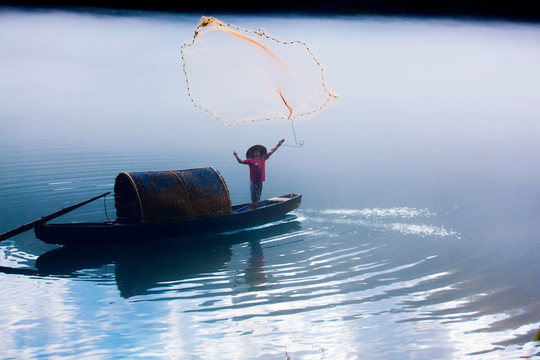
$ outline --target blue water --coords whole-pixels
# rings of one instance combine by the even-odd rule
[[[283,219],[260,227],[200,238],[186,247],[171,239],[130,246],[78,251],[40,243],[31,231],[0,243],[0,345],[4,359],[78,358],[213,359],[507,359],[538,357],[536,334],[540,327],[539,261],[540,171],[538,167],[540,124],[540,26],[535,24],[379,17],[332,18],[209,15],[249,29],[265,28],[268,32],[308,44],[324,66],[327,83],[340,96],[332,107],[311,120],[294,124],[304,147],[281,147],[268,162],[263,198],[294,192],[303,194],[302,206]],[[113,189],[115,175],[123,171],[163,170],[213,166],[223,174],[234,204],[249,201],[247,167],[238,164],[232,155],[258,142],[271,148],[281,137],[294,146],[292,126],[284,121],[225,127],[188,102],[179,47],[191,38],[200,14],[173,15],[120,13],[20,12],[5,9],[0,15],[0,233],[71,204]],[[113,196],[105,197],[54,221],[99,221],[115,217]]]

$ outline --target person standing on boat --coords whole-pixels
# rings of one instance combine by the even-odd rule
[[[263,183],[265,180],[265,162],[283,143],[286,139],[281,139],[275,147],[273,147],[268,153],[266,148],[262,145],[255,145],[249,148],[246,154],[246,159],[241,159],[235,150],[233,153],[239,163],[249,165],[250,173],[250,183],[251,203],[248,209],[253,209],[257,207],[257,203],[260,199],[262,191]]]

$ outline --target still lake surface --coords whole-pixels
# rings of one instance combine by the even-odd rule
[[[206,14],[248,29],[262,28],[280,37],[306,42],[324,66],[327,83],[339,96],[334,105],[315,118],[295,125],[296,135],[306,143],[303,147],[284,146],[269,160],[263,197],[295,192],[304,194],[302,206],[280,221],[242,231],[198,238],[195,245],[183,246],[168,240],[117,248],[74,250],[40,243],[30,231],[0,243],[0,345],[3,359],[77,358],[102,359],[508,359],[540,357],[536,334],[540,327],[540,236],[540,24],[378,17],[283,17]],[[168,170],[212,166],[219,170],[227,183],[233,203],[249,202],[247,168],[238,164],[232,154],[259,142],[271,148],[281,137],[294,146],[292,127],[284,121],[224,127],[188,102],[179,47],[190,39],[201,14],[168,15],[114,12],[23,12],[6,8],[0,16],[0,233],[66,206],[113,189],[115,176],[122,171]],[[54,221],[99,221],[115,217],[113,197],[108,196]]]

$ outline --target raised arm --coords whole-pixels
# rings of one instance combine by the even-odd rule
[[[285,140],[286,139],[281,139],[275,147],[274,147],[268,152],[267,157],[269,157],[282,145]]]
[[[236,151],[233,151],[233,154],[237,160],[240,164],[246,164],[246,162],[239,157]]]

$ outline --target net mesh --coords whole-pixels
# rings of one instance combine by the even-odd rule
[[[298,41],[284,41],[268,34],[263,30],[249,30],[225,23],[213,17],[202,17],[196,28],[193,40],[182,45],[183,66],[189,98],[194,105],[219,120],[223,125],[232,126],[252,122],[282,119],[292,122],[297,120],[310,118],[328,106],[337,95],[328,90],[325,80],[323,68],[306,44]]]

